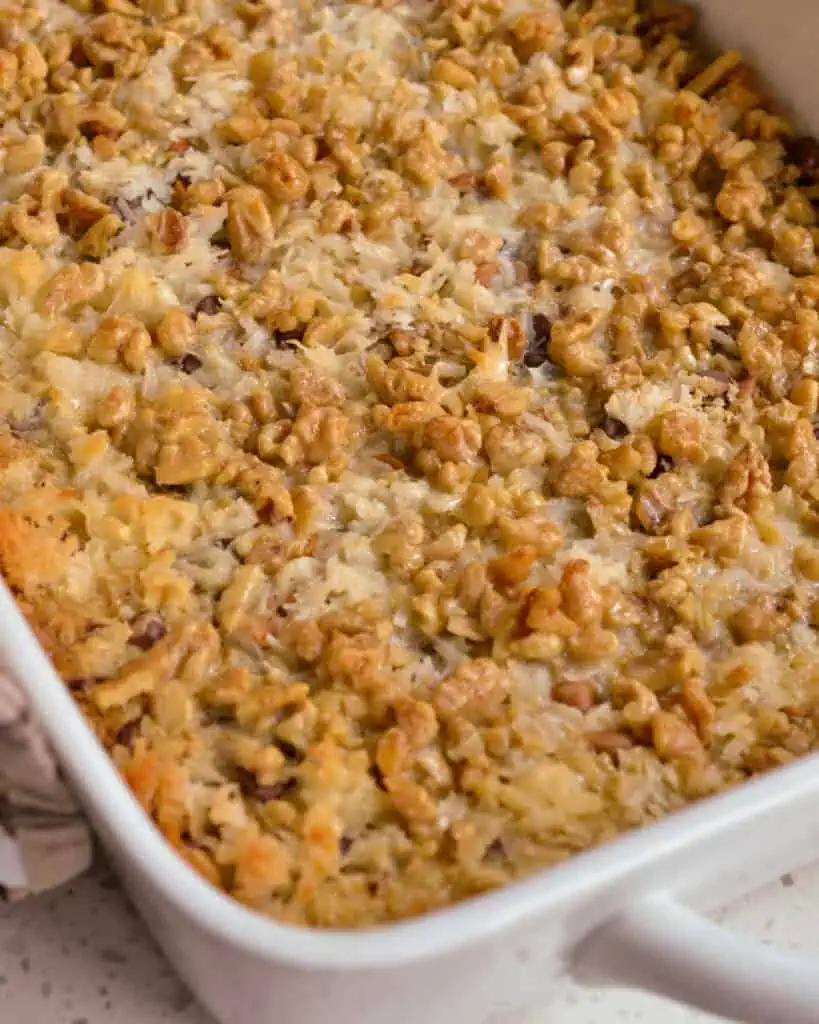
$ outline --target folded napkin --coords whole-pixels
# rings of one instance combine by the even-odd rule
[[[0,900],[14,900],[55,887],[85,870],[91,859],[91,838],[89,830],[74,800],[61,778],[54,758],[19,688],[6,674],[0,673]]]

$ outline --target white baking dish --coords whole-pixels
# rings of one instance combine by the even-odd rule
[[[696,911],[723,904],[815,859],[819,844],[819,760],[813,756],[521,883],[425,918],[350,935],[287,927],[255,915],[208,886],[171,851],[128,792],[24,622],[8,592],[0,584],[0,650],[6,666],[23,684],[82,800],[156,938],[193,991],[223,1024],[372,1024],[386,1020],[393,1024],[450,1024],[511,1023],[528,1007],[546,1003],[559,975],[569,970],[593,982],[614,982],[651,989],[716,1013],[756,1024],[819,1022],[819,967],[740,939],[708,923]],[[807,127],[819,128],[819,86],[812,82],[814,40],[819,38],[818,0],[712,0],[704,6],[707,30],[717,40],[743,49],[767,74],[777,93]]]

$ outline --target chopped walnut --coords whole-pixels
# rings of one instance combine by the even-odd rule
[[[273,242],[274,232],[272,220],[260,191],[250,186],[244,186],[233,190],[227,194],[228,210],[227,227],[231,248],[237,259],[249,263],[259,263],[265,260],[269,254]]]
[[[558,466],[555,473],[555,488],[558,494],[565,497],[592,497],[606,481],[607,474],[605,468],[598,462],[599,452],[593,441],[585,441],[576,445],[570,454],[565,457]]]
[[[541,437],[517,425],[497,424],[486,434],[485,447],[493,471],[505,476],[518,468],[541,465],[546,455],[546,445]]]
[[[104,319],[88,343],[87,355],[98,362],[115,364],[121,362],[128,370],[137,371],[144,369],[147,363],[147,354],[151,348],[151,337],[146,328],[136,319],[126,316],[115,316]]]
[[[104,274],[97,265],[88,263],[72,263],[57,271],[44,286],[40,303],[41,310],[47,315],[59,315],[68,311],[74,307],[95,297],[101,292],[104,284]]]
[[[665,761],[675,761],[679,759],[701,757],[703,752],[702,745],[693,730],[683,721],[672,713],[661,711],[656,714],[651,723],[652,743],[659,757]]]
[[[560,586],[562,600],[561,605],[563,611],[580,626],[587,626],[599,620],[602,613],[602,604],[600,596],[590,579],[589,563],[579,559],[567,562],[563,570]]]
[[[471,421],[448,415],[434,417],[424,424],[422,436],[423,445],[427,445],[443,460],[457,462],[467,462],[474,458],[480,449],[481,433],[479,425]]]
[[[509,689],[509,679],[500,667],[488,659],[483,658],[464,663],[449,677],[441,682],[435,695],[434,706],[439,716],[446,720],[463,717],[481,720],[491,720],[500,704],[507,696]]]
[[[772,640],[782,629],[784,625],[784,618],[777,610],[774,600],[767,595],[756,598],[733,615],[731,619],[731,627],[739,642],[751,642]]]
[[[282,152],[274,152],[264,163],[255,177],[256,182],[277,202],[290,203],[302,199],[309,189],[310,179],[303,166],[294,157]]]
[[[180,251],[186,243],[188,231],[185,217],[173,209],[168,209],[156,214],[147,215],[146,226],[154,247],[157,252],[166,254]]]
[[[595,705],[597,697],[594,684],[586,680],[568,680],[556,684],[552,690],[552,698],[559,703],[576,708],[584,713],[589,710]]]
[[[661,418],[658,441],[659,450],[672,458],[700,463],[706,461],[707,453],[702,443],[702,423],[697,417],[678,412],[665,413]]]

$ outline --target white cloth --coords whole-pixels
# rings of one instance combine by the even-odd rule
[[[6,674],[0,673],[0,899],[13,900],[57,886],[85,870],[90,863],[92,848],[90,832],[73,798],[60,776],[56,763],[41,731],[32,716],[20,689]]]

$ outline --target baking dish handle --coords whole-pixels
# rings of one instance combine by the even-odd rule
[[[663,893],[644,898],[622,911],[588,936],[575,951],[574,975],[580,982],[636,987],[745,1024],[771,1024],[772,1020],[793,1024],[817,1024],[819,1020],[819,964],[743,938],[714,923]]]

